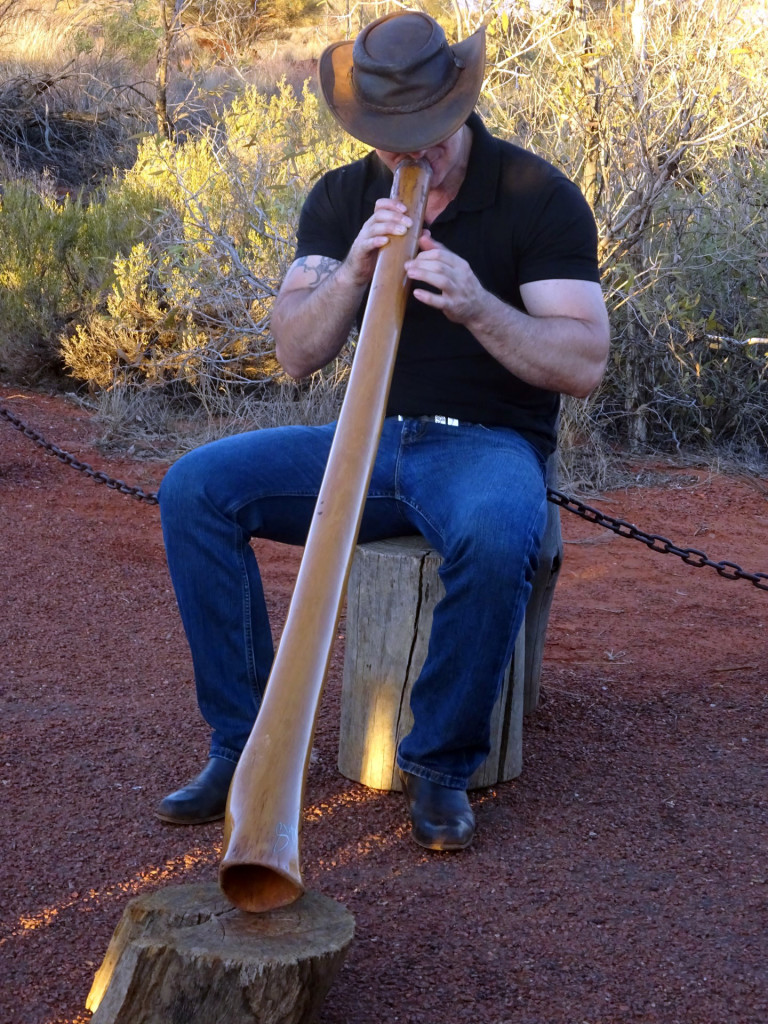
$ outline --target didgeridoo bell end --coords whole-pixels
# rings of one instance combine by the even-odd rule
[[[264,785],[254,792],[249,785],[249,773],[240,771],[239,765],[229,790],[224,823],[224,855],[219,866],[219,886],[226,897],[239,909],[253,913],[261,913],[288,905],[300,897],[304,891],[299,862],[299,837],[302,775],[292,786],[275,787]],[[276,759],[271,735],[267,735],[260,750],[268,763]],[[249,746],[240,761],[248,764]],[[298,758],[289,756],[291,763]]]
[[[299,877],[281,873],[273,868],[251,863],[230,863],[221,868],[219,874],[219,885],[225,896],[239,909],[252,913],[261,913],[289,905],[300,897],[304,892],[304,887]]]

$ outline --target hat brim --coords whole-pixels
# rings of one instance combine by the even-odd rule
[[[354,41],[343,41],[331,45],[320,55],[318,67],[321,91],[332,114],[350,135],[374,148],[389,152],[406,153],[426,149],[449,137],[463,125],[474,108],[483,82],[485,67],[485,29],[481,28],[468,38],[450,48],[464,63],[455,86],[441,99],[427,108],[416,112],[389,114],[371,110],[361,105],[352,86],[352,57]]]

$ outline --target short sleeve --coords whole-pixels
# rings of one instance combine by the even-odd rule
[[[371,193],[371,181],[375,182],[374,169],[370,156],[327,172],[313,187],[304,203],[299,219],[295,259],[312,255],[329,257],[340,262],[344,260],[366,217],[370,215],[376,195]]]
[[[340,262],[344,260],[349,248],[346,239],[346,232],[335,211],[331,191],[332,179],[327,174],[315,184],[308,195],[301,210],[297,232],[296,259],[312,255],[329,257]]]
[[[577,186],[563,176],[558,176],[547,191],[543,203],[539,205],[529,223],[519,262],[519,283],[523,284],[535,281],[562,278],[601,282],[597,254],[597,229],[591,209]]]

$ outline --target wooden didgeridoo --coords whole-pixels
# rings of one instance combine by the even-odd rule
[[[219,870],[219,884],[225,895],[242,911],[261,912],[289,904],[302,894],[299,845],[304,790],[317,712],[329,662],[382,427],[408,292],[404,263],[417,253],[431,174],[428,162],[404,160],[396,169],[391,195],[405,204],[413,225],[404,236],[393,236],[379,253],[349,381],[317,501],[287,618],[258,717],[236,768],[229,793],[224,826],[224,851]]]

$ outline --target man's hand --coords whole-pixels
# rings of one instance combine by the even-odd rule
[[[365,222],[353,244],[340,270],[349,276],[350,280],[357,285],[367,285],[372,278],[375,268],[378,251],[388,243],[390,237],[404,235],[413,222],[406,212],[406,205],[391,198],[382,198],[377,201],[373,215]]]
[[[414,259],[406,263],[405,267],[408,278],[435,287],[437,293],[416,287],[413,292],[415,299],[442,311],[447,318],[455,322],[469,324],[481,308],[487,293],[465,260],[432,239],[429,231],[425,229],[419,241],[420,251]]]
[[[276,344],[277,358],[288,373],[297,378],[306,376],[325,365],[339,353],[347,338],[366,288],[372,279],[379,250],[384,247],[392,236],[405,234],[412,222],[403,203],[389,198],[377,200],[374,212],[362,227],[343,262],[317,255],[298,258],[288,270],[272,310],[271,328]]]

